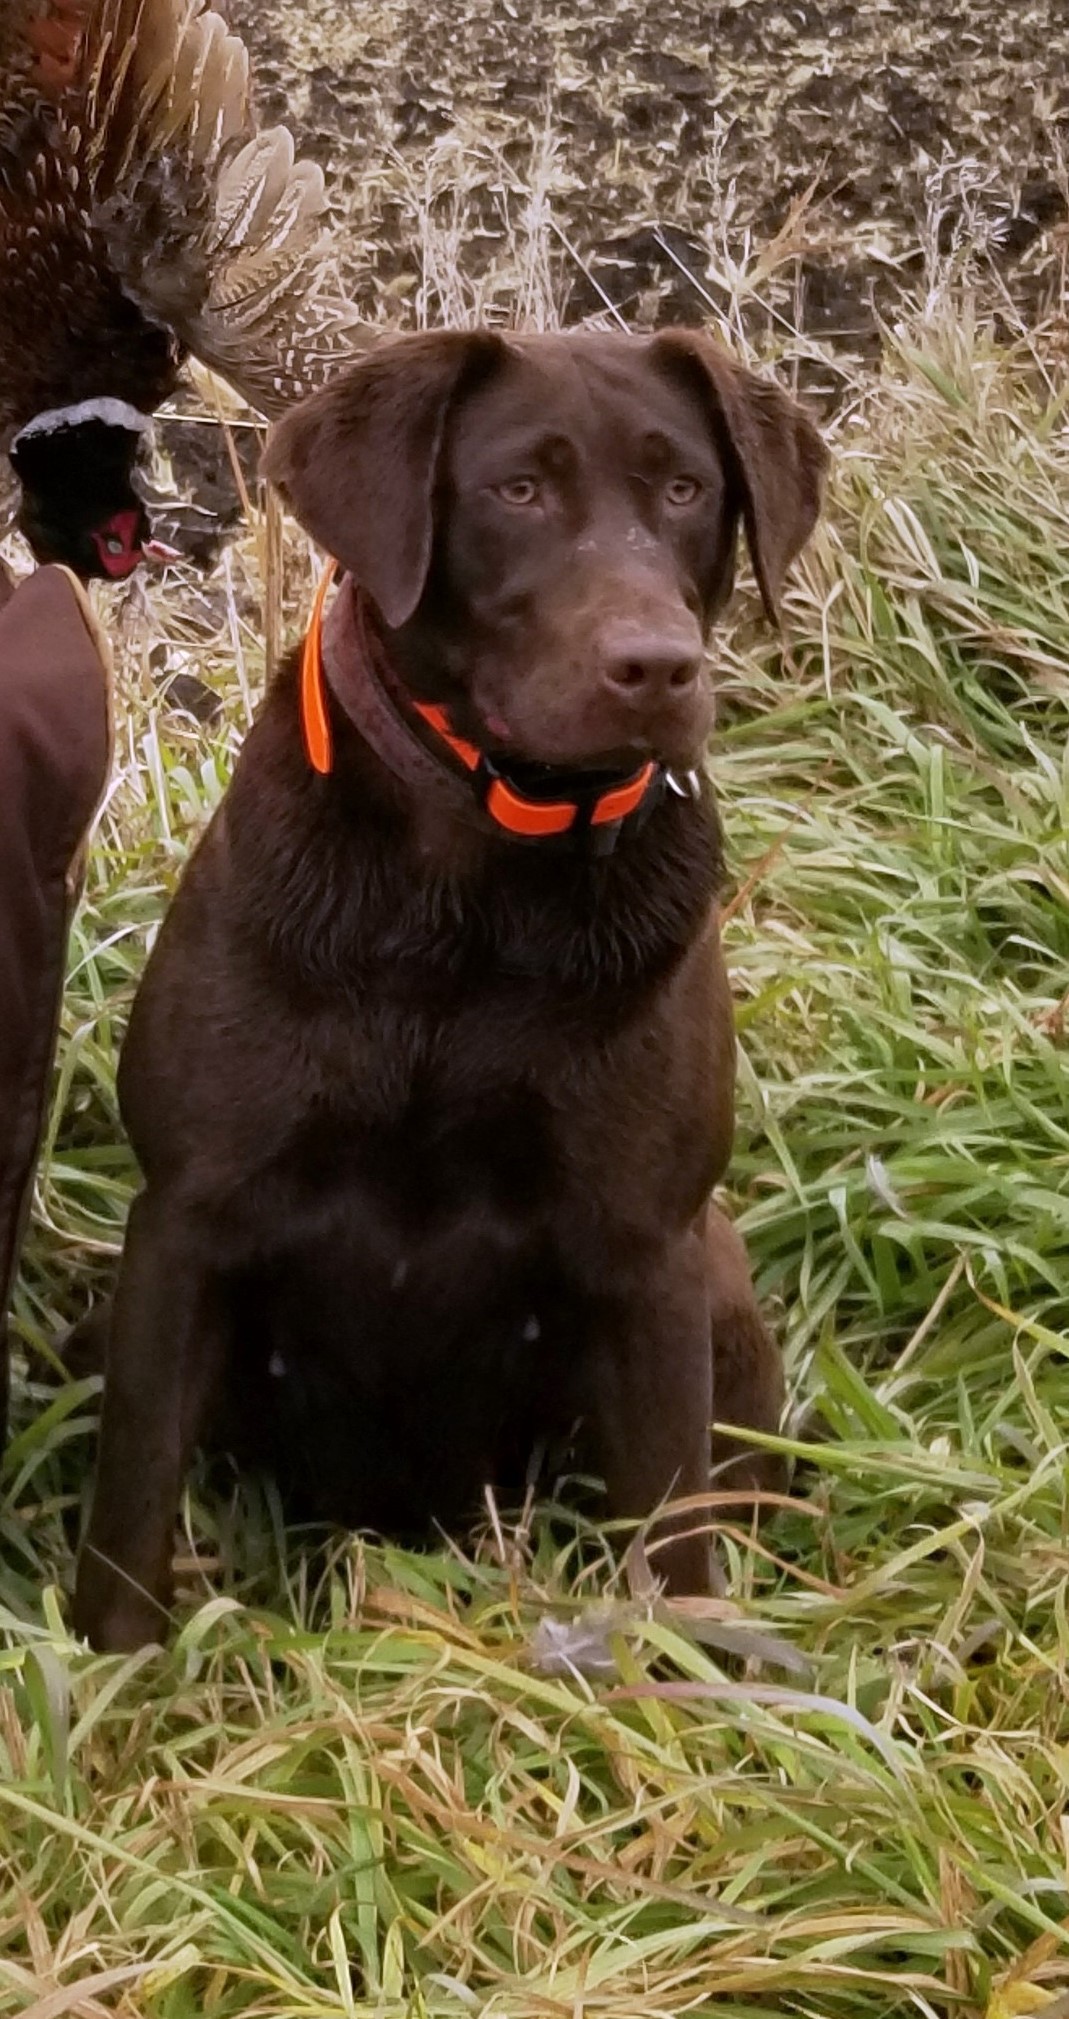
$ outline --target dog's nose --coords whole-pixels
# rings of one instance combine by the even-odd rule
[[[698,633],[617,627],[603,640],[601,659],[603,683],[615,696],[638,707],[668,700],[689,698],[702,670],[702,651]]]

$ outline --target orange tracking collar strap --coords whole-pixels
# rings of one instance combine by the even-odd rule
[[[640,809],[654,783],[657,767],[650,761],[625,780],[545,772],[541,790],[533,790],[535,767],[526,767],[522,785],[516,775],[509,776],[497,761],[453,733],[445,708],[414,702],[414,710],[470,773],[481,804],[497,825],[518,838],[533,840],[576,834],[587,829],[614,828]]]
[[[477,802],[498,829],[518,840],[573,843],[582,840],[593,853],[611,853],[623,824],[654,807],[667,777],[662,767],[650,759],[629,776],[603,772],[558,772],[541,765],[494,758],[454,732],[447,708],[403,697],[405,705],[470,780]],[[323,612],[337,564],[329,563],[319,584],[304,644],[300,672],[300,708],[303,738],[311,767],[322,776],[333,769],[333,743],[323,653]],[[404,720],[401,697],[391,696],[401,724]],[[371,663],[363,670],[372,681],[377,677]]]
[[[336,564],[332,559],[325,568],[317,590],[303,646],[300,676],[300,703],[302,730],[306,751],[312,768],[321,775],[329,774],[333,767],[333,746],[323,666],[322,625],[326,598],[336,572]]]

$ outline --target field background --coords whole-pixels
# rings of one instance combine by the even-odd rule
[[[1065,1363],[1069,1324],[1069,430],[1063,259],[1069,17],[1055,8],[769,5],[356,7],[337,0],[230,0],[256,46],[264,111],[289,116],[329,169],[341,269],[371,321],[704,319],[801,389],[824,415],[837,453],[826,520],[789,592],[787,650],[766,635],[746,589],[716,651],[723,706],[712,758],[734,878],[727,937],[741,1028],[740,1130],[730,1192],[790,1365],[795,1493],[763,1535],[723,1533],[730,1598],[670,1607],[602,1558],[597,1536],[492,1509],[471,1547],[422,1557],[348,1537],[315,1554],[283,1530],[269,1491],[193,1485],[183,1512],[180,1599],[172,1648],[125,1664],[86,1657],[65,1630],[72,1541],[92,1454],[93,1392],[20,1374],[0,1505],[0,2014],[307,2019],[619,2019],[1062,2015],[1069,2010],[1069,1642]],[[270,568],[249,422],[198,381],[162,435],[178,483],[223,521],[167,580],[102,602],[119,657],[117,763],[73,940],[56,1095],[15,1314],[21,1340],[40,1353],[110,1274],[134,1177],[114,1112],[114,1056],[143,955],[264,685],[264,635],[297,635],[317,560],[292,526]]]

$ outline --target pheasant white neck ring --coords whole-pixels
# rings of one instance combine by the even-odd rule
[[[32,437],[52,434],[94,421],[151,439],[154,432],[151,419],[127,402],[109,397],[99,397],[85,400],[74,404],[41,412],[24,425],[10,443],[13,449]]]

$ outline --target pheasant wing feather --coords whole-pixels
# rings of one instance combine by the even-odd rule
[[[122,284],[148,315],[169,325],[186,347],[257,406],[273,414],[316,384],[356,346],[356,320],[323,288],[325,188],[319,166],[295,160],[293,138],[285,128],[255,132],[250,108],[247,52],[205,0],[95,0],[100,32],[97,88],[108,97],[109,117],[93,166],[94,198]],[[138,54],[129,56],[122,44],[131,33]]]
[[[83,0],[1,0],[0,15],[0,447],[7,447],[14,433],[40,412],[118,393],[149,411],[173,389],[179,346],[166,328],[149,324],[125,293],[91,215],[87,166],[87,105],[75,81]],[[116,387],[116,359],[125,359]]]
[[[166,333],[271,415],[327,377],[363,340],[356,319],[326,283],[324,178],[316,165],[295,160],[292,136],[283,128],[257,132],[250,105],[248,52],[207,0],[0,0],[0,85],[11,77],[25,96],[26,49],[37,49],[37,111],[51,118],[53,145],[63,160],[66,198],[76,189],[78,219],[105,257],[113,283],[159,334]],[[0,180],[0,257],[4,247],[4,201]]]

